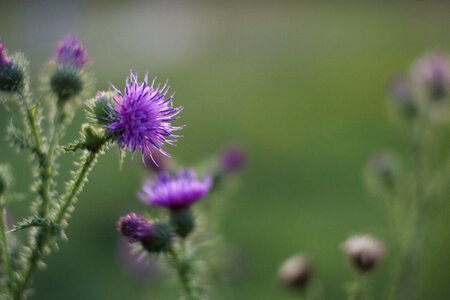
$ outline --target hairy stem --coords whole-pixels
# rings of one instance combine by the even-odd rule
[[[26,299],[25,291],[38,268],[39,261],[40,261],[44,251],[54,234],[47,226],[40,228],[36,238],[36,243],[28,260],[27,266],[21,277],[22,279],[19,283],[14,295],[14,300],[22,300]],[[56,216],[55,221],[56,224],[60,224],[68,219],[68,210],[72,205],[83,186],[86,181],[87,177],[95,162],[98,152],[91,152],[83,157],[85,160],[79,172],[76,172],[73,184],[71,184],[62,199],[63,203]]]
[[[12,275],[10,263],[7,234],[6,211],[4,204],[0,195],[0,201],[1,205],[0,210],[0,247],[1,261],[1,265],[4,271],[6,277],[5,290],[8,291],[10,290]]]
[[[200,297],[193,284],[191,274],[192,276],[192,268],[190,264],[187,260],[180,258],[180,255],[172,248],[169,253],[173,261],[174,267],[175,268],[180,282],[183,288],[184,293],[187,300],[199,300]]]
[[[77,196],[82,189],[93,166],[99,153],[97,152],[90,152],[86,157],[85,155],[85,160],[80,170],[76,174],[76,178],[73,183],[69,186],[68,190],[65,194],[62,199],[62,204],[57,214],[55,219],[55,223],[62,225],[62,223],[68,219],[68,211],[73,205],[75,201]]]

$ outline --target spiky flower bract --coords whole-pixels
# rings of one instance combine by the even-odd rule
[[[144,155],[152,157],[152,148],[169,157],[169,154],[162,148],[166,144],[174,145],[178,136],[172,132],[182,129],[182,126],[173,126],[172,121],[176,120],[179,113],[183,107],[173,107],[172,100],[174,95],[166,97],[169,88],[167,82],[161,88],[159,84],[155,87],[155,79],[150,85],[148,82],[148,74],[146,74],[143,82],[139,84],[137,75],[130,71],[130,76],[127,78],[124,93],[112,86],[117,94],[113,98],[115,107],[113,112],[110,115],[110,123],[106,127],[107,131],[120,146],[123,149],[128,149],[133,153],[137,150],[141,151]]]
[[[57,64],[61,65],[75,67],[73,68],[79,69],[86,65],[89,60],[88,56],[87,51],[83,45],[79,42],[75,35],[67,35],[65,39],[60,42],[56,50],[56,60]]]
[[[165,171],[158,174],[144,183],[140,196],[145,203],[156,206],[161,206],[173,210],[187,208],[206,195],[209,191],[212,182],[211,177],[207,176],[201,179],[198,179],[194,171],[182,169],[175,175],[171,175]]]

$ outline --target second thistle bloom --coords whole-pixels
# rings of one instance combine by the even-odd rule
[[[139,83],[137,74],[130,72],[130,76],[127,78],[125,90],[123,92],[118,90],[113,86],[111,87],[116,91],[117,95],[113,97],[114,107],[113,111],[110,115],[110,122],[106,127],[107,131],[120,146],[123,149],[127,149],[134,153],[137,149],[145,155],[152,157],[152,149],[156,150],[169,157],[169,154],[162,149],[165,144],[169,144],[174,145],[178,136],[172,133],[183,128],[181,127],[173,126],[172,122],[177,119],[177,116],[183,107],[173,107],[172,102],[173,96],[166,97],[169,88],[166,84],[160,88],[160,85],[154,87],[155,81],[150,84],[148,82],[148,76],[146,75],[143,82]]]
[[[158,174],[144,183],[140,196],[142,200],[146,203],[157,206],[161,206],[173,210],[181,209],[190,207],[194,203],[206,195],[209,191],[212,182],[211,177],[207,176],[201,179],[198,179],[194,171],[182,169],[175,175],[171,175],[165,171]]]

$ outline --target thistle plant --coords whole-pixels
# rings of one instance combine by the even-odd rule
[[[165,144],[174,144],[177,137],[173,132],[182,128],[171,125],[182,108],[173,108],[171,96],[167,98],[168,84],[155,86],[155,80],[150,85],[146,75],[143,82],[138,82],[138,76],[131,71],[123,93],[111,85],[110,91],[97,93],[95,99],[87,100],[94,78],[87,69],[90,59],[85,48],[75,36],[70,35],[60,42],[53,58],[47,65],[41,77],[39,93],[32,93],[28,62],[22,54],[8,55],[3,44],[0,44],[0,98],[11,114],[11,124],[6,133],[13,147],[22,155],[28,154],[33,172],[32,193],[29,197],[30,215],[10,227],[6,221],[7,205],[16,198],[11,189],[13,180],[8,166],[0,165],[0,299],[19,300],[28,298],[34,276],[44,265],[45,256],[56,249],[58,241],[66,238],[65,232],[75,207],[76,201],[99,157],[114,144],[118,144],[122,152],[128,150],[134,154],[137,150],[153,158],[152,150],[170,156],[164,149]],[[171,237],[165,224],[148,223],[137,215],[130,215],[120,221],[122,231],[131,241],[146,240],[153,241],[144,243],[147,249],[158,251],[169,249]],[[61,194],[57,193],[56,184],[59,173],[57,160],[63,153],[75,153],[74,170],[70,171],[71,177]],[[61,141],[79,106],[84,106],[88,121],[82,125],[79,138],[72,143],[64,145]],[[15,236],[18,231],[27,231],[28,240],[23,241]]]
[[[386,298],[398,300],[408,300],[420,298],[420,277],[425,248],[435,216],[448,196],[450,172],[450,157],[448,141],[450,114],[450,58],[438,51],[432,51],[414,63],[408,76],[396,77],[390,84],[391,100],[389,106],[393,116],[400,125],[406,144],[404,151],[377,150],[369,157],[365,170],[365,177],[368,187],[373,194],[384,203],[390,232],[389,238],[385,243],[367,234],[351,236],[341,245],[341,249],[354,273],[354,280],[346,284],[347,300],[372,299],[369,287],[371,274],[379,268],[387,251],[392,260],[392,276],[386,279]],[[304,299],[313,299],[303,290],[311,288],[297,278],[306,270],[303,258],[296,256],[282,265],[278,276],[286,286],[297,289],[300,285]]]

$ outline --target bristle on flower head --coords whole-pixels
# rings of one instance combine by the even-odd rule
[[[175,175],[171,175],[166,172],[162,172],[145,182],[139,195],[142,200],[143,201],[148,204],[165,207],[172,210],[182,209],[188,207],[206,195],[209,191],[212,182],[211,177],[207,176],[202,179],[198,179],[194,171],[182,169]]]
[[[89,61],[87,51],[85,48],[78,40],[75,35],[67,35],[65,39],[60,42],[56,50],[56,59],[57,63],[62,65],[69,66],[79,69],[86,65]]]
[[[138,82],[138,76],[130,70],[130,75],[127,79],[125,89],[123,92],[111,86],[117,94],[113,98],[115,107],[111,117],[110,124],[106,126],[107,130],[122,149],[128,149],[133,153],[138,149],[146,156],[152,157],[152,149],[156,150],[167,156],[171,156],[162,148],[166,144],[174,145],[179,136],[172,133],[183,128],[183,126],[173,126],[172,122],[178,118],[177,116],[181,111],[183,107],[173,107],[172,100],[174,95],[166,97],[169,88],[166,82],[162,87],[158,84],[155,88],[155,79],[150,85],[148,82],[148,76],[146,75],[143,82]]]

